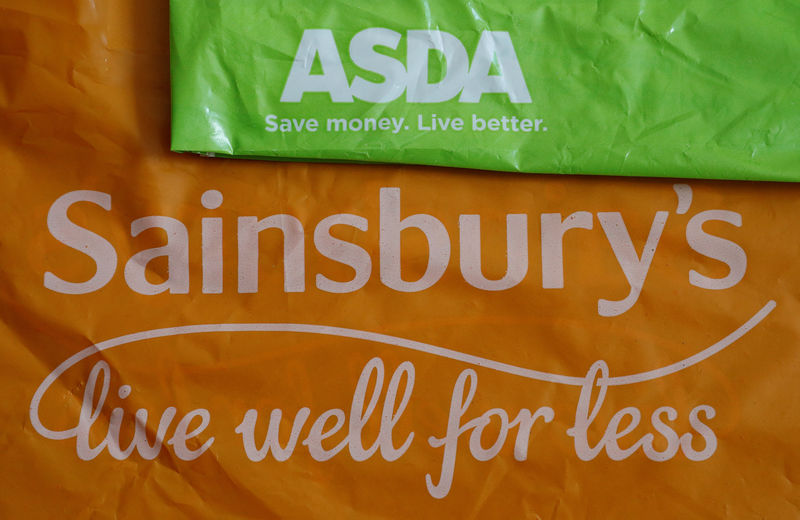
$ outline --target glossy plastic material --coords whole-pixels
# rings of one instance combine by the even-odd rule
[[[217,159],[170,152],[168,9],[162,0],[0,0],[0,468],[0,519],[209,519],[499,519],[594,520],[797,519],[800,515],[800,188],[798,184],[528,175],[410,166],[287,163]]]
[[[402,163],[527,172],[793,181],[800,180],[800,8],[786,0],[702,0],[687,2],[624,0],[595,1],[459,0],[385,0],[380,2],[309,0],[297,3],[256,0],[218,1],[171,0],[173,121],[172,150],[273,159]]]

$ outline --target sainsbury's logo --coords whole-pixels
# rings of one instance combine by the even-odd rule
[[[400,33],[386,28],[368,28],[357,33],[351,40],[349,46],[349,58],[359,68],[382,77],[384,81],[376,82],[357,74],[349,83],[332,30],[326,29],[310,29],[304,31],[281,96],[282,103],[297,103],[302,101],[304,93],[328,93],[333,103],[352,103],[355,99],[373,103],[387,103],[397,99],[405,93],[408,103],[441,103],[458,97],[459,103],[479,103],[483,94],[506,94],[511,103],[531,103],[531,98],[509,32],[483,30],[471,61],[465,46],[454,34],[438,30],[409,30],[406,34],[406,63],[383,53],[389,50],[396,52],[404,36]],[[431,57],[438,55],[443,71],[442,77],[434,82],[430,76]],[[320,65],[321,73],[312,73],[316,62]]]

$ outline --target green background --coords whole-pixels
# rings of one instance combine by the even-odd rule
[[[517,0],[384,0],[379,2],[312,0],[293,2],[278,0],[171,0],[172,150],[279,159],[390,162],[543,173],[565,173],[800,181],[800,3],[776,0],[667,2],[622,0],[525,1]],[[301,104],[278,102],[304,29],[332,29],[349,81],[357,74],[377,82],[381,79],[355,67],[346,51],[353,34],[370,27],[386,27],[404,35],[397,51],[379,50],[405,61],[405,33],[413,28],[449,31],[462,41],[471,57],[483,30],[510,32],[533,103],[512,105],[504,94],[484,94],[480,104],[449,102],[433,104],[405,103],[405,95],[390,103],[332,103],[327,93],[306,93]],[[406,117],[413,129],[394,135],[387,133],[266,133],[264,119],[271,112],[287,118],[325,118]],[[471,132],[471,113],[484,117],[512,116],[544,119],[548,133]],[[417,114],[462,117],[467,124],[464,131],[422,132],[414,130]]]

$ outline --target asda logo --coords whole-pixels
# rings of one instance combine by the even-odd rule
[[[506,94],[512,103],[531,103],[531,98],[509,33],[501,31],[483,31],[471,60],[465,46],[457,37],[447,32],[436,30],[409,30],[406,34],[407,51],[405,63],[384,53],[388,50],[397,50],[403,37],[401,33],[385,28],[368,28],[357,33],[349,43],[349,58],[357,67],[382,77],[383,81],[376,82],[357,74],[349,83],[342,62],[341,55],[330,29],[312,29],[304,31],[281,97],[281,103],[301,103],[304,93],[328,93],[334,103],[352,103],[355,99],[375,103],[387,103],[395,100],[404,94],[408,103],[440,103],[456,98],[463,103],[479,103],[483,94]],[[431,59],[441,61],[443,70],[439,77],[430,78]],[[316,62],[320,66],[312,73]]]

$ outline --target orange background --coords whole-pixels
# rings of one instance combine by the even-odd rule
[[[688,215],[678,215],[671,181],[504,174],[414,167],[290,164],[201,158],[169,153],[168,7],[165,1],[0,1],[0,231],[2,338],[0,373],[0,516],[7,518],[601,518],[798,518],[800,459],[798,319],[800,185],[689,181],[695,195]],[[134,394],[124,404],[114,396],[107,406],[124,406],[128,417],[139,407],[150,409],[153,422],[167,406],[177,406],[179,416],[201,406],[210,409],[213,422],[199,440],[216,437],[212,449],[194,462],[179,461],[166,447],[157,460],[116,460],[104,453],[90,462],[77,459],[74,440],[52,441],[38,435],[28,419],[30,399],[43,378],[68,357],[96,342],[143,330],[204,323],[290,322],[336,326],[389,334],[542,371],[582,376],[596,359],[606,360],[613,376],[644,371],[682,360],[726,336],[772,299],[777,310],[741,340],[706,362],[660,380],[611,389],[592,435],[597,439],[613,413],[627,406],[638,406],[646,420],[630,437],[631,441],[650,431],[649,414],[663,404],[678,409],[677,432],[687,431],[688,411],[701,404],[713,405],[718,415],[710,422],[720,443],[711,460],[652,462],[639,452],[619,463],[602,456],[581,463],[566,432],[573,420],[579,389],[534,381],[478,368],[478,391],[467,418],[499,406],[514,416],[520,408],[554,407],[556,420],[535,426],[527,462],[513,460],[513,439],[488,463],[473,460],[462,436],[452,489],[441,501],[426,492],[425,473],[437,479],[443,450],[427,446],[427,437],[444,435],[453,384],[465,364],[369,342],[284,333],[268,335],[223,334],[155,340],[102,354],[114,370],[112,385],[132,384]],[[410,405],[397,427],[397,440],[414,431],[412,448],[399,461],[352,462],[346,450],[329,462],[315,462],[301,445],[287,462],[249,462],[234,430],[248,408],[260,410],[262,436],[270,409],[281,408],[290,418],[302,405],[312,408],[312,419],[331,407],[347,410],[363,364],[376,355],[384,359],[388,375],[404,360],[415,363],[416,383]],[[638,303],[621,317],[598,317],[597,299],[623,299],[629,288],[596,218],[594,230],[569,232],[565,241],[565,290],[542,290],[539,230],[540,213],[621,211],[639,253],[657,210],[671,213]],[[403,216],[424,212],[442,220],[450,232],[453,252],[447,272],[432,289],[408,295],[382,286],[378,274],[378,200],[381,187],[401,187]],[[89,204],[75,205],[69,217],[111,241],[120,257],[116,276],[103,290],[80,296],[58,294],[42,286],[47,270],[67,280],[86,280],[95,270],[89,258],[57,242],[46,229],[47,210],[58,197],[73,190],[97,190],[113,196],[111,212]],[[164,244],[157,230],[130,237],[130,222],[149,214],[179,218],[189,230],[191,287],[189,295],[140,296],[125,285],[121,267],[135,252]],[[284,294],[280,234],[261,238],[260,292],[249,295],[236,294],[236,217],[281,214],[298,216],[306,228],[306,292]],[[460,214],[481,214],[485,275],[498,278],[505,270],[505,215],[529,213],[530,270],[523,284],[498,294],[479,291],[463,281],[458,264],[458,219]],[[355,294],[335,295],[315,289],[315,274],[346,281],[353,272],[321,255],[313,248],[313,229],[320,220],[335,213],[353,213],[369,219],[369,231],[342,236],[368,250],[374,263],[371,280]],[[743,216],[742,228],[710,223],[706,229],[737,243],[748,253],[748,273],[738,286],[720,292],[690,286],[690,268],[712,277],[725,277],[725,265],[691,251],[684,236],[690,217],[708,209],[734,210]],[[68,428],[76,423],[86,377],[97,357],[78,365],[52,388],[41,407],[46,426]],[[201,294],[200,221],[207,216],[223,217],[226,265],[223,295]],[[425,239],[409,233],[404,243],[404,277],[412,280],[425,270]],[[199,197],[208,189],[220,190],[226,199],[219,210],[204,210]],[[165,263],[151,263],[153,282],[167,276]],[[376,434],[376,421],[365,431],[365,441]]]

